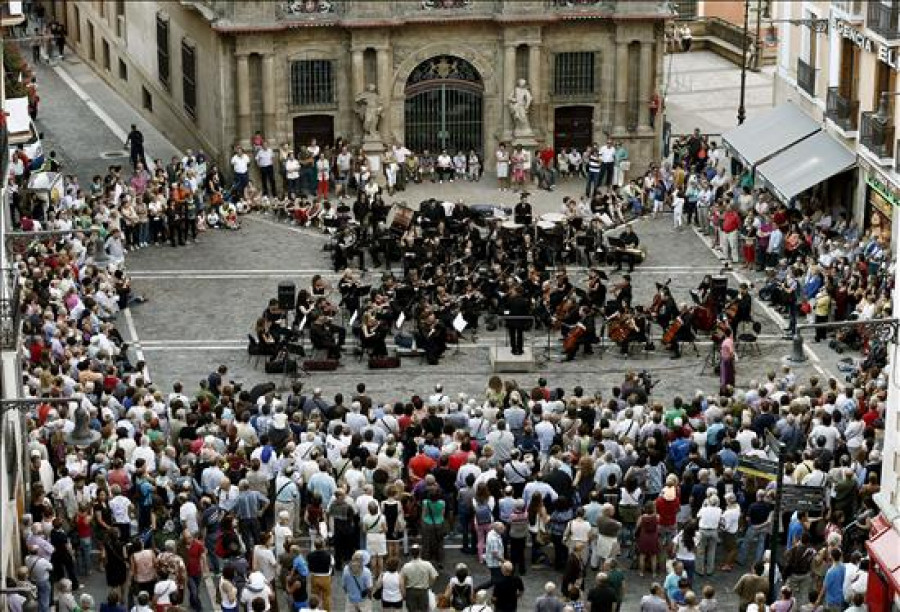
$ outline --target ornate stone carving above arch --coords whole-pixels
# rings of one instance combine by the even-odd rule
[[[395,99],[403,99],[408,78],[414,69],[423,62],[433,57],[443,55],[455,56],[465,60],[472,64],[478,72],[484,85],[484,97],[498,96],[499,79],[495,69],[496,59],[480,52],[466,45],[461,45],[457,42],[437,42],[422,47],[407,56],[395,71],[391,97]],[[491,45],[487,47],[492,51],[496,49],[496,45]]]

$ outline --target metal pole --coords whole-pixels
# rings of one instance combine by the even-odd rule
[[[784,452],[778,452],[778,466],[776,480],[776,492],[775,505],[773,513],[772,540],[770,544],[771,556],[769,566],[768,584],[769,582],[767,601],[773,601],[775,597],[775,591],[776,569],[778,561],[780,538],[780,531],[782,499],[782,495],[785,467],[784,456]]]
[[[744,5],[744,19],[743,28],[742,51],[741,79],[740,84],[740,101],[737,116],[738,124],[741,125],[744,121],[746,117],[745,101],[746,85],[746,77],[748,44],[749,10],[749,0],[745,0]]]
[[[760,37],[762,4],[762,0],[757,0],[756,29],[756,35],[754,41],[755,51],[754,58],[755,56],[754,68],[755,72],[759,70],[762,63],[761,53],[762,55],[762,43]]]

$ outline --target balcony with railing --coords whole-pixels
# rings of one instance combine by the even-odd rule
[[[797,83],[798,87],[812,97],[815,97],[815,93],[816,69],[802,59],[798,58],[797,63]]]
[[[878,111],[862,112],[860,126],[860,144],[870,151],[874,156],[881,160],[892,160],[894,153],[894,120],[892,112],[885,112],[885,105],[881,104]]]
[[[896,0],[892,0],[890,4],[885,4],[879,0],[871,0],[867,6],[867,14],[866,27],[879,36],[889,41],[900,40],[900,5]]]
[[[827,91],[825,116],[844,132],[856,132],[858,128],[858,119],[859,101],[850,99],[841,95],[839,87],[829,87]]]

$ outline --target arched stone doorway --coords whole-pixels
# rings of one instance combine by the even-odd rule
[[[407,79],[405,88],[404,123],[404,142],[410,149],[420,152],[426,150],[433,152],[443,149],[454,152],[458,149],[466,151],[473,149],[483,155],[483,105],[484,85],[481,75],[471,63],[459,57],[448,55],[439,55],[422,62],[412,70]]]

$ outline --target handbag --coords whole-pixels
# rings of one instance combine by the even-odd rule
[[[541,546],[545,546],[551,543],[551,538],[542,519],[538,518],[538,530],[535,538],[537,543]]]

